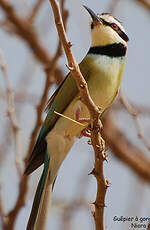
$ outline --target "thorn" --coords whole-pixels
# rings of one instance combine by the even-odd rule
[[[106,188],[110,187],[111,184],[109,180],[107,178],[105,181]]]
[[[95,219],[95,210],[91,210],[91,213]]]
[[[107,159],[108,155],[104,152],[104,143],[102,143],[103,147],[102,145],[102,149],[101,146],[97,145],[96,146],[99,150],[102,155],[104,161],[105,159],[108,163]],[[100,159],[100,155],[98,154],[97,158]]]
[[[100,119],[99,118],[99,123],[100,131],[103,129],[103,125]]]
[[[72,46],[72,44],[69,40],[68,45],[68,47],[71,48]]]
[[[87,175],[94,175],[95,177],[99,175],[98,174],[95,169],[94,167],[93,170]]]
[[[90,209],[91,213],[95,219],[95,207],[92,202],[91,204],[90,202]]]
[[[87,174],[89,175],[93,175],[93,173],[94,169],[89,173]]]
[[[84,89],[85,87],[86,86],[82,84],[81,83],[80,88]]]
[[[103,147],[104,150],[105,148],[105,142],[103,138],[101,137],[100,136],[101,143]]]
[[[67,65],[65,66],[71,71],[75,70],[73,69],[75,68]]]
[[[98,108],[101,113],[102,109],[99,105],[98,107]]]
[[[104,160],[108,163],[107,157],[109,156],[103,151],[102,154],[103,160]]]

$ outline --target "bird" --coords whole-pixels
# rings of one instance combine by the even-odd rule
[[[36,192],[26,230],[36,230],[41,229],[40,225],[43,224],[48,212],[49,204],[52,191],[60,166],[69,152],[75,141],[81,133],[85,131],[88,124],[84,124],[80,121],[84,118],[88,120],[90,116],[87,108],[81,100],[80,94],[74,78],[70,72],[56,90],[49,100],[47,106],[47,115],[39,133],[37,140],[28,161],[28,164],[25,170],[25,174],[28,175],[38,168],[40,166],[44,164],[43,172],[40,179]],[[81,72],[87,83],[90,95],[95,104],[101,108],[101,113],[103,113],[111,104],[117,95],[123,75],[126,58],[128,43],[129,39],[121,22],[110,14],[108,13],[97,14],[85,5],[84,7],[90,16],[91,45],[86,55],[79,65]]]

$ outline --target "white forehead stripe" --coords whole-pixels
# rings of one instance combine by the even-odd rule
[[[124,28],[118,20],[117,20],[112,16],[108,14],[101,14],[103,15],[98,15],[99,17],[103,19],[107,22],[110,23],[115,23],[124,33],[125,31],[125,29]]]

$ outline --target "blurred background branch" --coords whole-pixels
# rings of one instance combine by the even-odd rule
[[[15,139],[16,157],[15,155],[16,161],[16,165],[18,172],[19,176],[21,176],[22,172],[21,168],[22,160],[21,151],[22,153],[22,146],[20,134],[20,130],[18,122],[16,115],[14,100],[14,94],[10,86],[9,78],[8,76],[6,64],[4,59],[3,56],[2,52],[0,52],[0,68],[3,74],[6,90],[6,94],[8,107],[7,111],[10,121],[12,129],[14,134]]]
[[[150,11],[150,1],[148,0],[135,0],[138,2],[145,8]]]

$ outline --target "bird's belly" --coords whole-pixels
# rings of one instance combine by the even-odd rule
[[[116,95],[117,94],[121,79],[123,70],[123,65],[122,65],[117,61],[112,62],[111,60],[110,64],[106,59],[101,59],[103,60],[97,60],[97,61],[93,67],[92,77],[89,77],[88,84],[89,91],[92,98],[95,104],[100,107],[102,112],[107,108],[109,107]],[[60,117],[56,124],[54,128],[54,130],[60,133],[64,136],[68,137],[69,136],[76,136],[85,128],[75,123],[74,122],[62,117]],[[76,112],[79,107],[80,110],[80,118],[90,118],[88,110],[84,104],[80,101],[79,94],[71,103],[64,112],[64,115],[75,120],[76,120]],[[101,62],[98,65],[97,62]],[[103,68],[100,67],[103,66]]]

